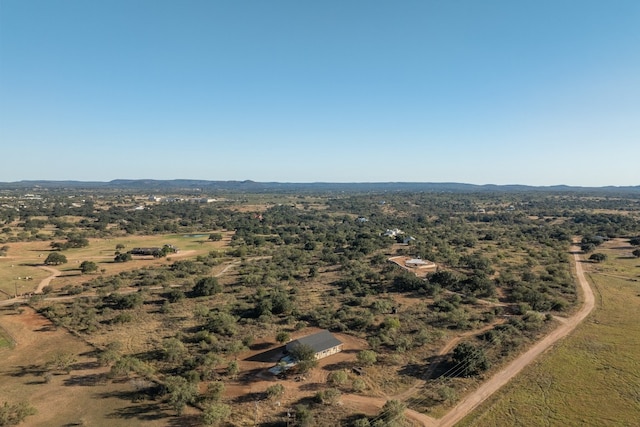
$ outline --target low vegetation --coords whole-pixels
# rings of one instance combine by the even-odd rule
[[[640,411],[640,373],[637,363],[637,356],[640,352],[640,338],[637,327],[640,321],[640,272],[638,262],[628,255],[630,250],[625,239],[615,239],[601,245],[598,250],[607,255],[606,261],[586,268],[597,294],[595,310],[586,321],[569,337],[564,340],[552,351],[517,377],[494,397],[465,419],[460,425],[479,427],[483,426],[506,425],[536,426],[544,424],[583,425],[635,425]]]
[[[132,392],[126,396],[136,401],[154,401],[145,417],[174,417],[210,425],[255,423],[255,401],[265,401],[259,412],[264,419],[284,420],[289,411],[299,425],[310,425],[316,420],[349,425],[403,423],[404,407],[437,414],[450,407],[469,389],[556,325],[554,317],[570,314],[578,300],[568,253],[572,237],[579,234],[594,268],[609,268],[612,262],[611,239],[638,236],[640,205],[637,198],[595,198],[591,196],[528,193],[472,194],[244,194],[213,205],[184,202],[150,202],[138,194],[83,194],[83,204],[69,204],[63,191],[29,203],[19,210],[0,207],[0,242],[12,245],[6,250],[37,271],[42,263],[59,270],[62,274],[29,303],[55,327],[66,330],[96,349],[96,360],[109,384],[132,383]],[[320,361],[303,345],[290,351],[296,366],[279,380],[265,381],[266,369],[279,363],[269,358],[290,340],[326,328],[346,340],[350,351]],[[55,377],[71,374],[80,356],[61,349],[37,366]],[[350,412],[348,398],[354,392],[362,397],[387,396],[388,404],[361,418]],[[434,261],[436,268],[406,267],[388,260],[393,257]],[[19,283],[15,280],[4,296],[8,299]]]

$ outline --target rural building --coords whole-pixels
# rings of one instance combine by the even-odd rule
[[[415,268],[422,268],[435,267],[435,264],[432,262],[424,260],[420,258],[413,258],[415,259],[410,259],[405,261],[405,265],[406,267]]]
[[[401,234],[404,234],[404,232],[396,228],[394,229],[388,229],[382,234],[385,236],[390,237],[394,237]]]
[[[143,248],[139,247],[135,248],[128,252],[132,255],[149,256],[159,257],[157,256],[162,256],[169,253],[177,253],[179,249],[174,246],[169,244],[165,244],[162,248],[156,247],[149,247]]]
[[[323,331],[297,339],[290,342],[286,345],[286,350],[289,351],[297,345],[308,345],[314,350],[316,359],[320,359],[337,353],[342,351],[343,343],[327,330],[323,330]]]
[[[149,247],[147,248],[134,248],[130,251],[128,252],[132,255],[138,255],[151,256],[160,253],[161,249],[162,248],[156,247]]]
[[[416,240],[414,237],[410,236],[402,238],[402,243],[406,245],[407,245]]]

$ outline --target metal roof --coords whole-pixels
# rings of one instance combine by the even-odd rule
[[[318,353],[342,344],[342,342],[335,337],[327,330],[323,330],[322,331],[292,341],[286,345],[286,349],[289,350],[297,345],[309,345],[317,353]]]

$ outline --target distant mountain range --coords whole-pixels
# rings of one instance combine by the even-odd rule
[[[152,192],[169,191],[199,191],[206,192],[219,191],[257,193],[262,192],[374,192],[397,192],[401,191],[412,192],[526,192],[530,191],[561,192],[634,193],[640,194],[640,185],[631,186],[584,187],[563,185],[545,186],[511,185],[481,185],[458,183],[382,182],[360,183],[293,183],[242,181],[216,181],[183,179],[167,180],[139,179],[118,179],[107,182],[87,181],[64,181],[28,180],[0,183],[0,189],[91,189],[131,190]]]

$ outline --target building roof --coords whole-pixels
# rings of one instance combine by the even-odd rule
[[[286,345],[286,349],[289,350],[298,345],[309,345],[317,353],[318,353],[342,344],[342,342],[336,338],[327,330],[323,330],[314,334],[305,336],[290,342]]]

